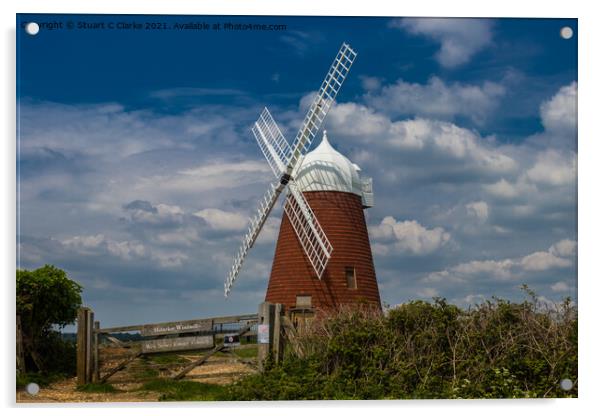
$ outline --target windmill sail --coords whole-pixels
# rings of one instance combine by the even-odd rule
[[[278,127],[267,108],[264,108],[260,116],[251,129],[260,148],[276,177],[280,177],[285,172],[291,153],[291,148]]]
[[[294,169],[302,154],[308,150],[312,142],[337,95],[354,61],[357,54],[348,44],[343,43],[323,82],[306,115],[303,123],[293,143],[291,159],[288,166]]]
[[[288,217],[302,247],[318,278],[321,278],[330,257],[333,249],[318,221],[302,193],[297,188],[295,183],[290,183],[288,188],[289,190],[289,196],[286,200],[284,206],[284,211]]]

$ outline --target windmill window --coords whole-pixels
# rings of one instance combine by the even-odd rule
[[[346,278],[347,286],[350,289],[357,289],[357,285],[355,269],[354,267],[346,267],[345,270],[345,274]]]
[[[311,295],[297,295],[296,298],[296,307],[299,308],[311,308]]]

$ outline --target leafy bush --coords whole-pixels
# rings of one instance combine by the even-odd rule
[[[75,322],[77,311],[81,304],[81,286],[68,278],[67,274],[62,270],[50,265],[46,265],[33,271],[23,270],[17,270],[16,277],[16,309],[21,321],[24,351],[28,370],[32,370],[32,365],[39,371],[45,373],[54,373],[75,374],[75,342],[63,340],[57,330]]]
[[[522,303],[513,303],[495,298],[465,311],[437,297],[433,302],[413,301],[399,306],[384,315],[367,308],[346,308],[314,320],[310,327],[299,328],[282,363],[278,365],[268,362],[264,373],[246,377],[227,390],[226,398],[230,400],[361,399],[448,398],[577,397],[577,386],[567,392],[560,389],[560,381],[565,378],[577,382],[577,325],[576,310],[569,300],[553,308],[540,304],[534,294],[526,289],[531,297]]]

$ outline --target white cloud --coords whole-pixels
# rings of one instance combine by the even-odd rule
[[[574,259],[569,258],[574,251],[575,242],[570,240],[561,240],[553,245],[546,251],[540,251],[529,254],[523,257],[498,260],[475,260],[459,264],[444,270],[429,273],[420,280],[425,283],[455,283],[468,282],[478,277],[481,277],[486,279],[491,278],[499,280],[514,280],[519,277],[525,277],[530,272],[537,272],[560,268],[565,268],[572,265]],[[559,252],[563,252],[563,256],[559,257]]]
[[[181,267],[188,258],[186,254],[176,251],[167,252],[160,250],[153,250],[151,257],[154,260],[163,268],[172,268]]]
[[[230,212],[215,208],[207,208],[192,214],[203,219],[208,223],[210,227],[216,230],[237,231],[244,230],[248,223],[248,218],[247,218],[239,213],[234,212]]]
[[[62,243],[67,246],[74,249],[79,250],[84,250],[98,248],[101,244],[105,243],[106,239],[103,234],[96,234],[98,235],[82,236],[74,236],[70,238],[63,240]]]
[[[78,253],[88,255],[95,254],[99,254],[103,252],[107,252],[124,260],[129,260],[142,257],[147,253],[144,245],[137,241],[118,241],[108,238],[102,234],[96,235],[82,236],[74,236],[61,241],[64,246]]]
[[[447,244],[451,237],[443,228],[439,227],[430,230],[424,227],[415,221],[396,221],[392,216],[386,216],[379,225],[370,227],[370,233],[373,239],[377,240],[390,241],[395,250],[416,255],[423,255],[431,253],[437,250]]]
[[[550,287],[553,292],[559,293],[564,292],[568,292],[570,289],[567,283],[563,281],[559,281],[550,286]]]
[[[132,221],[140,223],[156,224],[173,223],[181,224],[183,222],[184,214],[183,210],[178,205],[158,204],[149,209],[143,209],[136,207],[126,208],[130,214]]]
[[[383,134],[387,132],[391,125],[390,120],[386,117],[376,113],[371,108],[361,105],[353,103],[345,103],[341,104],[336,104],[329,113],[328,120],[329,124],[335,126],[338,134],[344,134],[350,136],[356,136],[362,138],[368,136],[373,136]]]
[[[446,162],[455,163],[462,162],[463,169],[484,171],[490,173],[507,173],[515,170],[518,164],[501,148],[496,146],[494,138],[482,138],[475,132],[458,126],[449,122],[419,118],[393,122],[386,117],[363,105],[347,103],[335,105],[329,114],[328,125],[332,138],[344,136],[349,138],[363,149],[369,148],[372,155],[376,152],[386,157],[397,151],[407,156],[408,151],[421,152],[424,157],[437,157],[439,166]],[[367,159],[375,159],[368,155]]]
[[[473,261],[461,264],[456,266],[452,269],[454,273],[467,276],[484,275],[490,275],[497,279],[506,280],[512,277],[511,269],[516,263],[510,259],[498,260],[500,261],[493,260]]]
[[[567,133],[574,137],[577,121],[577,83],[573,82],[567,86],[562,87],[555,96],[541,105],[540,110],[543,125],[547,131],[556,132]]]
[[[526,270],[533,270],[537,271],[546,270],[553,268],[569,267],[573,262],[576,253],[577,241],[565,239],[560,241],[559,241],[550,247],[547,252],[536,252],[524,257],[521,261],[522,267]]]
[[[427,287],[420,290],[417,293],[419,296],[427,298],[431,298],[435,297],[439,295],[439,292],[434,288]]]
[[[470,162],[477,167],[492,172],[507,172],[515,169],[516,164],[514,160],[500,151],[489,146],[475,133],[469,130],[459,127],[452,123],[422,119],[415,119],[393,123],[392,132],[389,136],[387,141],[391,146],[403,149],[430,149],[440,157]]]
[[[497,182],[492,184],[487,184],[483,185],[484,189],[489,193],[497,197],[504,198],[508,199],[516,197],[519,193],[519,192],[515,184],[511,184],[505,179],[501,179]]]
[[[550,149],[537,154],[536,164],[525,173],[528,179],[535,183],[557,186],[570,184],[576,182],[577,176],[576,156],[573,152],[568,153]]]
[[[480,294],[469,294],[460,300],[464,303],[468,305],[472,305],[482,303],[486,298],[484,295]]]
[[[180,267],[188,257],[186,254],[176,250],[166,250],[159,248],[148,248],[143,244],[138,241],[118,241],[107,237],[102,234],[97,235],[83,236],[76,236],[65,239],[61,241],[64,247],[68,248],[81,255],[102,256],[108,254],[127,261],[145,259],[149,259],[155,262],[161,267]]]
[[[501,260],[477,260],[459,264],[448,269],[429,273],[421,280],[426,283],[437,283],[441,282],[448,283],[464,283],[479,276],[490,277],[497,280],[510,280],[513,276],[513,268],[516,264],[514,260],[510,259],[505,259]]]
[[[391,116],[407,115],[414,116],[451,118],[455,116],[463,116],[471,119],[477,123],[482,123],[497,108],[499,101],[505,94],[505,87],[499,84],[486,81],[481,85],[462,84],[460,83],[446,84],[439,78],[434,76],[429,79],[428,84],[409,83],[399,80],[394,84],[388,85],[377,89],[375,85],[369,85],[370,89],[364,97],[365,102],[375,109]]]
[[[391,27],[404,30],[411,34],[426,36],[440,43],[440,50],[436,53],[436,58],[441,65],[448,68],[453,68],[468,62],[472,56],[483,49],[491,43],[493,35],[492,31],[493,21],[489,19],[465,18],[405,18],[391,21]]]
[[[122,258],[128,260],[134,257],[142,257],[145,253],[145,246],[137,242],[125,241],[119,242],[111,240],[107,240],[107,247],[110,253],[117,256]]]
[[[574,256],[576,253],[577,246],[577,242],[573,240],[565,239],[556,243],[550,247],[549,252],[557,256],[563,257],[567,257]]]
[[[549,252],[536,252],[524,257],[521,261],[521,265],[524,270],[531,271],[542,271],[547,270],[552,268],[565,267],[570,266],[572,262],[570,260],[558,257]]]
[[[154,237],[154,241],[160,245],[177,246],[189,246],[199,241],[200,237],[198,231],[191,227],[180,227],[173,231],[165,232],[160,232]]]
[[[144,187],[155,187],[159,186],[168,188],[172,191],[176,190],[182,192],[197,192],[221,189],[233,188],[259,182],[263,182],[269,177],[266,173],[271,172],[266,162],[254,160],[248,160],[239,162],[217,161],[213,163],[203,165],[195,168],[183,170],[174,175],[150,177],[144,181]]]
[[[369,91],[376,90],[380,88],[382,84],[382,79],[377,77],[365,76],[360,76],[360,78],[362,82],[362,88],[367,91]]]
[[[488,204],[484,201],[478,201],[476,202],[472,202],[465,205],[468,214],[472,216],[477,218],[480,222],[484,222],[488,219],[489,213],[489,208]]]

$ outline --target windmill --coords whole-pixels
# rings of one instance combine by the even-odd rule
[[[328,217],[328,227],[334,224],[333,233],[339,241],[337,230],[348,229],[347,235],[353,235],[358,228],[361,232],[354,240],[360,243],[344,241],[340,242],[342,259],[349,257],[345,251],[352,246],[366,262],[362,274],[367,291],[355,292],[355,299],[360,292],[375,302],[380,302],[365,222],[362,209],[372,205],[371,179],[360,180],[358,167],[331,147],[324,131],[323,141],[313,152],[307,153],[338,93],[356,57],[356,53],[348,44],[343,43],[317,93],[291,146],[284,137],[267,108],[263,110],[251,129],[258,144],[277,180],[269,186],[259,205],[256,215],[252,218],[248,229],[225,282],[224,290],[227,298],[240,271],[247,254],[254,244],[278,198],[284,190],[287,194],[283,209],[284,213],[266,300],[290,298],[291,293],[280,293],[283,287],[299,286],[300,281],[306,281],[302,296],[309,296],[317,290],[334,299],[332,284],[328,285],[323,279],[328,273],[327,267],[333,255],[333,246],[317,217],[324,215]],[[352,199],[341,204],[340,198],[348,198],[337,191],[347,192]],[[356,208],[331,211],[337,204]],[[323,213],[317,216],[312,207],[313,203]],[[309,202],[305,195],[306,191],[315,191],[307,193],[314,202]],[[279,302],[292,306],[295,302]],[[285,252],[279,252],[279,247],[285,247]],[[357,287],[357,282],[348,281],[348,286],[353,283]],[[324,157],[316,157],[311,154],[320,154]],[[328,191],[325,198],[323,191]],[[276,285],[280,290],[273,290]],[[345,273],[349,275],[348,266]]]

